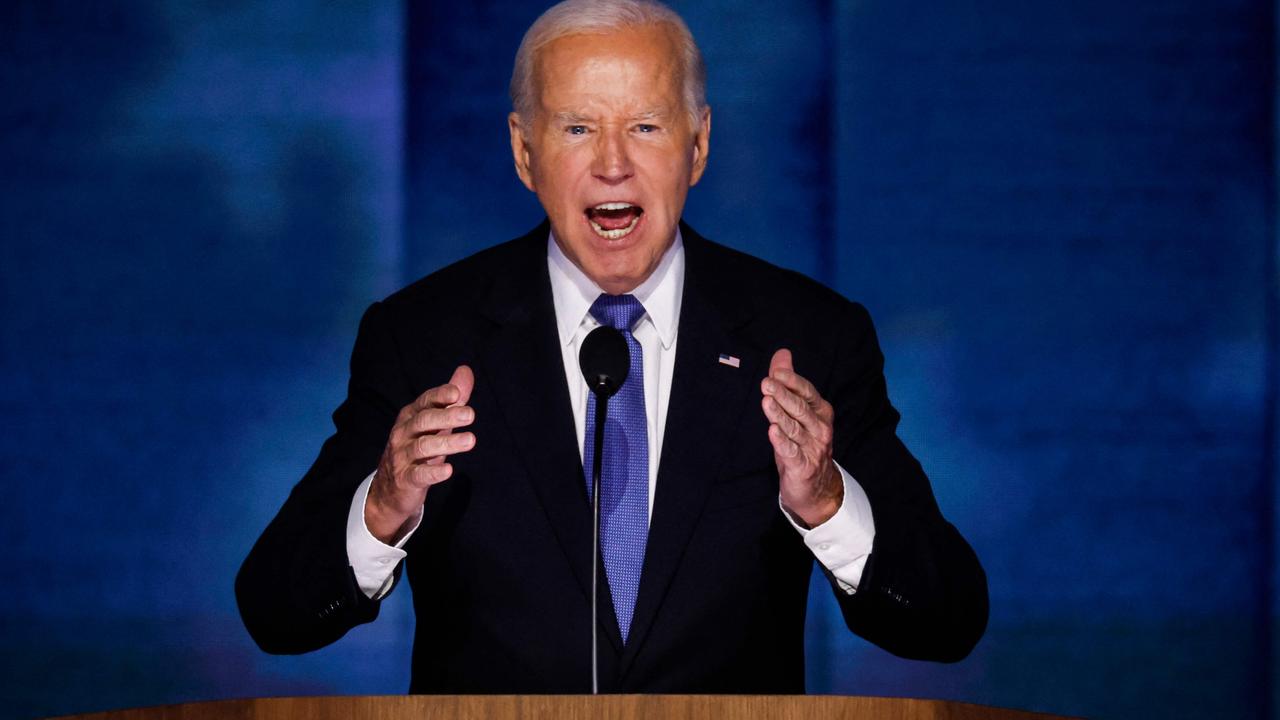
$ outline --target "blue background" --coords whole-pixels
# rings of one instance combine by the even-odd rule
[[[944,510],[975,546],[989,573],[993,610],[989,632],[970,659],[952,667],[900,661],[846,633],[825,588],[810,603],[809,691],[935,697],[1098,717],[1272,717],[1275,691],[1278,320],[1275,179],[1275,3],[1255,0],[899,3],[884,1],[750,2],[677,2],[708,57],[714,125],[710,166],[685,215],[704,234],[815,277],[868,306],[877,321],[902,434],[929,472]],[[9,566],[0,590],[0,716],[20,717],[226,697],[323,693],[400,693],[407,687],[412,621],[407,586],[389,598],[379,621],[308,657],[264,656],[240,627],[231,589],[236,567],[330,430],[327,415],[341,399],[357,320],[366,304],[440,265],[533,227],[541,210],[515,178],[507,146],[505,89],[516,44],[542,3],[328,3],[276,0],[86,3],[31,0],[0,5],[0,475],[0,544]]]

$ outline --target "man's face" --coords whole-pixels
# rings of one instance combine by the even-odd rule
[[[683,99],[683,82],[676,43],[665,26],[647,26],[605,35],[584,34],[562,37],[545,46],[535,59],[535,111],[526,136],[517,114],[509,118],[513,154],[521,181],[537,195],[550,219],[554,233],[565,254],[607,293],[628,293],[648,277],[672,243],[689,187],[697,182],[705,168],[710,128],[709,112],[693,127]]]

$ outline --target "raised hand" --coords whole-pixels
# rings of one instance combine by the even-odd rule
[[[780,481],[780,495],[783,506],[804,525],[814,527],[831,518],[839,508],[843,499],[843,479],[832,458],[834,412],[832,407],[817,391],[811,382],[795,373],[789,349],[780,349],[772,356],[768,375],[761,383],[763,412],[769,421],[768,436],[773,448]]]
[[[367,497],[364,511],[366,525],[374,536],[384,543],[393,544],[403,536],[420,511],[430,487],[449,478],[454,470],[447,456],[468,451],[474,447],[476,439],[473,433],[453,431],[472,424],[475,412],[468,404],[474,384],[474,374],[467,365],[456,368],[448,384],[431,388],[401,410],[392,429]]]

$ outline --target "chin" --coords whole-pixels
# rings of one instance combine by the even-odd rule
[[[604,291],[610,294],[622,294],[629,293],[644,281],[645,277],[642,272],[597,272],[588,274]]]

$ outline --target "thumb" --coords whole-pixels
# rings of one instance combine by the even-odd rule
[[[450,383],[459,389],[459,396],[454,405],[464,405],[468,404],[474,385],[474,375],[472,370],[466,365],[460,365],[455,370],[450,379]]]
[[[792,361],[792,355],[789,349],[784,348],[776,351],[771,358],[769,369],[769,374],[772,375],[777,371],[784,370],[794,372]]]

